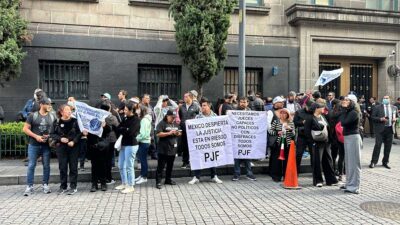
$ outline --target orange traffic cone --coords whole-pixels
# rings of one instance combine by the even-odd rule
[[[300,189],[302,188],[298,186],[298,177],[297,172],[296,157],[295,142],[293,141],[291,141],[290,149],[289,152],[287,165],[285,177],[283,185],[284,188],[289,189]]]

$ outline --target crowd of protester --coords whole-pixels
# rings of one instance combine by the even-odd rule
[[[400,97],[393,106],[389,96],[384,96],[381,103],[372,97],[367,104],[363,95],[358,97],[353,93],[336,98],[333,91],[323,97],[319,91],[302,93],[289,92],[287,96],[268,97],[264,99],[252,91],[239,98],[233,93],[227,95],[215,105],[205,97],[198,99],[198,93],[194,90],[185,93],[182,100],[174,101],[166,95],[161,95],[153,109],[150,102],[151,98],[147,93],[140,97],[129,98],[126,90],[119,90],[117,102],[112,102],[110,93],[103,93],[95,107],[111,113],[102,124],[103,132],[101,137],[80,130],[75,113],[75,100],[72,96],[54,112],[52,102],[41,89],[36,89],[33,98],[28,101],[18,117],[25,122],[23,131],[29,136],[27,186],[24,195],[28,196],[33,193],[34,174],[38,156],[42,156],[43,170],[43,193],[50,193],[49,183],[50,169],[50,151],[54,148],[59,162],[60,178],[60,187],[57,193],[73,195],[77,192],[78,165],[81,171],[85,170],[84,164],[87,158],[91,161],[91,192],[106,191],[110,185],[115,183],[111,171],[116,165],[116,157],[122,182],[114,188],[125,194],[134,192],[134,186],[146,183],[148,175],[148,158],[157,159],[156,188],[162,189],[163,172],[165,168],[165,185],[177,185],[172,179],[173,166],[176,156],[182,155],[182,168],[190,170],[190,159],[185,124],[187,120],[226,115],[228,110],[243,110],[266,111],[268,128],[268,144],[265,157],[269,158],[269,173],[273,181],[280,182],[284,179],[290,145],[293,141],[296,146],[296,159],[297,171],[300,171],[303,156],[310,154],[313,181],[313,185],[317,187],[340,185],[345,192],[358,194],[360,190],[361,172],[361,152],[363,139],[365,135],[365,121],[369,121],[370,135],[375,138],[375,145],[371,161],[370,168],[374,168],[378,162],[382,143],[384,144],[384,156],[381,165],[390,170],[389,159],[393,139],[394,127],[398,117]],[[247,180],[256,181],[252,168],[251,160],[235,159],[232,181],[240,180],[241,164],[245,167]],[[199,183],[201,178],[201,170],[196,170],[193,177],[188,183],[193,185]],[[217,177],[217,168],[210,168],[212,182],[220,184],[224,182]],[[140,176],[135,178],[135,163],[140,164]],[[115,150],[115,144],[120,137],[121,144],[119,151]]]

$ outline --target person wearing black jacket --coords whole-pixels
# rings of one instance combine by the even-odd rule
[[[178,125],[174,122],[175,116],[174,111],[168,110],[164,118],[157,126],[156,132],[159,139],[159,142],[157,146],[158,150],[158,162],[156,176],[156,188],[161,189],[162,187],[161,180],[163,171],[166,164],[166,173],[165,184],[172,185],[176,185],[176,182],[171,179],[172,175],[172,171],[176,153],[177,151],[177,138],[181,135],[181,131]]]
[[[344,110],[340,116],[340,120],[343,128],[344,144],[345,154],[346,176],[346,184],[340,188],[349,193],[359,194],[360,189],[361,161],[361,155],[362,141],[359,130],[360,122],[360,114],[356,111],[355,106],[357,103],[357,98],[353,95],[349,95],[344,99],[342,103],[342,107]]]
[[[107,190],[106,180],[107,182],[107,167],[109,156],[108,158],[109,152],[109,147],[110,143],[107,139],[110,133],[112,128],[104,121],[102,124],[103,132],[101,137],[91,134],[88,135],[87,144],[88,151],[87,156],[91,160],[92,168],[91,167],[92,180],[91,178],[92,186],[89,192],[96,192],[98,189],[98,182],[100,182],[102,192]],[[97,106],[100,108],[108,102],[104,101]]]
[[[139,107],[139,100],[137,99],[137,102],[129,101],[126,105],[124,111],[125,117],[120,124],[117,129],[117,135],[123,135],[122,138],[121,147],[119,155],[119,168],[121,176],[121,181],[123,183],[115,188],[117,190],[121,190],[121,193],[126,194],[134,192],[135,179],[135,175],[134,166],[136,155],[139,145],[136,138],[140,131],[140,119],[138,115]],[[133,100],[136,100],[134,97]]]
[[[333,161],[333,166],[334,170],[339,177],[339,181],[341,181],[344,173],[344,159],[345,155],[344,148],[344,144],[338,141],[338,138],[336,134],[336,126],[340,121],[340,117],[342,114],[343,109],[341,105],[341,101],[337,100],[333,100],[332,103],[332,110],[329,111],[329,117],[328,115],[329,121],[330,133],[331,153]],[[336,159],[339,157],[338,161],[336,164]]]
[[[194,119],[200,112],[200,107],[197,102],[196,104],[193,100],[193,95],[189,92],[184,95],[184,100],[185,102],[179,109],[180,126],[182,130],[181,144],[180,146],[182,154],[182,159],[183,163],[181,167],[182,168],[188,168],[190,163],[189,154],[186,132],[186,125],[185,127],[186,120],[190,119]]]
[[[311,105],[314,103],[312,100],[308,100],[306,103],[305,107],[297,111],[296,111],[293,122],[294,122],[296,129],[297,127],[297,131],[298,137],[297,135],[296,150],[296,159],[297,171],[299,174],[302,159],[303,155],[307,148],[310,153],[311,161],[312,163],[312,156],[311,152],[313,145],[313,141],[311,135],[306,135],[310,133],[311,133],[311,127],[309,126],[306,127],[306,121],[311,121],[311,120],[313,116],[312,112],[310,109]]]
[[[334,173],[331,153],[329,141],[329,135],[328,133],[325,140],[314,140],[313,153],[312,152],[313,158],[312,166],[313,172],[313,185],[319,187],[323,187],[323,180],[322,173],[323,171],[327,186],[330,186],[338,184],[338,181]],[[306,121],[306,124],[310,124],[311,128],[311,132],[316,131],[320,131],[324,132],[324,128],[326,128],[325,131],[329,133],[328,124],[327,120],[322,114],[325,105],[318,103],[312,103],[311,109],[314,113],[314,114],[310,121]]]
[[[58,157],[60,174],[60,180],[61,184],[59,189],[58,194],[62,194],[67,192],[68,170],[68,166],[69,168],[70,191],[68,191],[68,195],[74,195],[77,191],[78,163],[79,149],[76,147],[78,143],[81,136],[81,133],[78,126],[77,119],[71,117],[71,107],[65,104],[60,106],[57,112],[58,120],[54,123],[50,133],[50,138],[54,145],[55,144],[57,156]]]

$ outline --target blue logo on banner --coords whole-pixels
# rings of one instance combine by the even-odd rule
[[[92,131],[96,131],[100,130],[101,126],[101,121],[100,121],[96,118],[95,118],[91,120],[90,123],[90,128]]]

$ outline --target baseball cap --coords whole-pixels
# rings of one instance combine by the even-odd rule
[[[44,98],[40,99],[39,104],[51,104],[52,102],[50,101],[52,100],[46,97],[42,97]]]
[[[175,116],[175,112],[172,110],[168,110],[166,114],[166,116]]]
[[[111,95],[109,93],[105,93],[100,96],[104,97],[103,96],[110,100],[111,100]]]
[[[346,98],[347,98],[355,103],[357,103],[357,97],[355,95],[351,94],[347,95]]]
[[[279,102],[284,102],[285,100],[285,99],[279,96],[275,97],[273,100],[273,104],[275,104]]]

